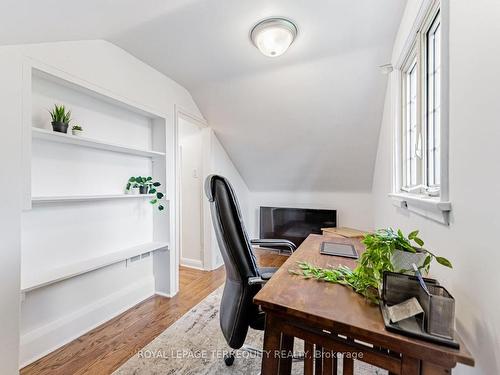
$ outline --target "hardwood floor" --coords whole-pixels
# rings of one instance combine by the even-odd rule
[[[171,298],[156,296],[151,297],[111,320],[22,369],[21,375],[70,375],[96,374],[103,375],[112,373],[140,349],[146,345],[207,296],[225,282],[225,272],[223,267],[213,271],[202,271],[180,267],[180,291],[175,297]],[[288,258],[273,252],[257,249],[256,253],[260,266],[279,267]]]

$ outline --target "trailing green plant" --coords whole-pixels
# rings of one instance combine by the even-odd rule
[[[156,196],[149,201],[153,205],[158,205],[158,210],[160,211],[164,210],[164,206],[160,202],[163,197],[164,199],[164,194],[156,190],[162,184],[160,182],[154,181],[152,177],[150,176],[145,177],[141,176],[134,176],[129,178],[126,187],[127,192],[132,188],[140,188],[142,187],[147,189],[147,194],[153,194]]]
[[[130,177],[127,183],[126,190],[130,190],[131,187],[148,187],[155,186],[157,187],[161,185],[159,182],[154,182],[151,176],[144,177],[142,176],[133,176],[131,177]]]
[[[447,267],[452,268],[451,262],[445,258],[437,256],[432,253],[428,250],[423,248],[424,243],[418,236],[419,231],[413,231],[406,238],[400,229],[396,231],[391,228],[379,230],[374,233],[366,235],[362,241],[366,247],[366,251],[363,252],[357,262],[357,267],[353,270],[346,266],[342,265],[335,267],[325,268],[317,267],[307,262],[298,262],[298,269],[293,269],[289,270],[290,273],[308,278],[313,278],[317,280],[335,283],[350,287],[355,291],[375,303],[379,301],[379,292],[385,271],[394,271],[394,266],[391,260],[393,254],[395,250],[399,250],[406,251],[411,253],[422,252],[426,254],[425,260],[419,268],[428,272],[431,264],[434,258],[440,264]],[[419,246],[420,247],[413,246],[412,242]],[[396,270],[400,272],[406,270]]]
[[[346,266],[340,265],[337,267],[325,268],[317,267],[307,262],[297,262],[299,270],[293,269],[289,270],[290,273],[301,276],[307,279],[312,278],[317,280],[339,284],[350,287],[356,292],[362,295],[373,303],[377,303],[378,299],[378,282],[372,277],[367,275],[360,265],[353,270]]]
[[[83,131],[83,128],[79,125],[74,125],[73,127],[72,125],[72,130]]]
[[[48,112],[50,113],[52,120],[52,122],[60,122],[65,124],[69,124],[71,120],[71,111],[67,111],[64,105],[59,105],[55,104],[53,109]]]

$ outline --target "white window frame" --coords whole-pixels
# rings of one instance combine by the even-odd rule
[[[416,87],[416,95],[419,100],[421,96],[421,84],[420,80],[421,64],[417,51],[419,50],[419,44],[417,40],[412,46],[401,68],[401,82],[400,86],[401,98],[400,104],[401,108],[401,120],[400,118],[401,135],[400,139],[401,145],[401,166],[400,170],[401,176],[401,183],[400,190],[409,193],[416,189],[420,189],[422,178],[422,168],[420,168],[418,164],[416,165],[415,176],[416,181],[415,185],[407,184],[408,174],[407,176],[408,170],[405,166],[408,149],[407,151],[407,130],[405,124],[407,124],[409,115],[407,110],[409,98],[407,96],[409,87],[408,86],[408,76],[412,70],[417,74]],[[416,108],[416,121],[415,138],[421,138],[422,129],[421,128],[421,115],[419,109],[419,105]],[[422,142],[416,141],[417,144]]]
[[[451,208],[449,196],[448,161],[449,108],[449,57],[448,53],[449,27],[449,1],[423,0],[417,16],[391,76],[393,118],[395,124],[393,162],[393,186],[390,194],[395,205],[403,209],[407,209],[435,221],[448,225]],[[441,37],[441,71],[440,82],[441,86],[440,105],[440,186],[438,191],[427,186],[427,136],[426,132],[427,98],[424,90],[427,78],[426,63],[426,36],[439,12],[440,17]],[[405,151],[404,119],[406,107],[404,91],[405,87],[406,73],[416,55],[417,61],[417,96],[421,103],[417,107],[417,137],[420,137],[421,153],[420,169],[418,167],[417,182],[414,186],[405,186],[405,170],[403,166]]]

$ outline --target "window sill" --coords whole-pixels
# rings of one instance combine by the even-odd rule
[[[449,225],[449,214],[451,210],[451,202],[447,201],[443,201],[438,197],[431,197],[419,195],[404,193],[390,193],[389,196],[392,200],[394,205],[399,208],[406,209],[417,214],[442,224]]]

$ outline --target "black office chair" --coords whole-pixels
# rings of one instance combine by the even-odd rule
[[[292,253],[296,248],[295,244],[286,240],[249,240],[242,219],[238,202],[232,186],[226,178],[218,175],[211,175],[206,178],[205,185],[205,193],[209,200],[213,225],[224,263],[226,272],[226,279],[220,307],[220,325],[224,336],[229,346],[234,350],[242,348],[249,328],[264,330],[265,316],[253,302],[253,298],[265,282],[270,279],[277,268],[259,268],[256,263],[256,259],[252,249],[252,244],[259,245],[287,246]],[[231,354],[225,356],[225,362],[229,367],[234,361],[234,355],[232,351]],[[254,352],[259,352],[255,349],[247,346],[243,349]]]

